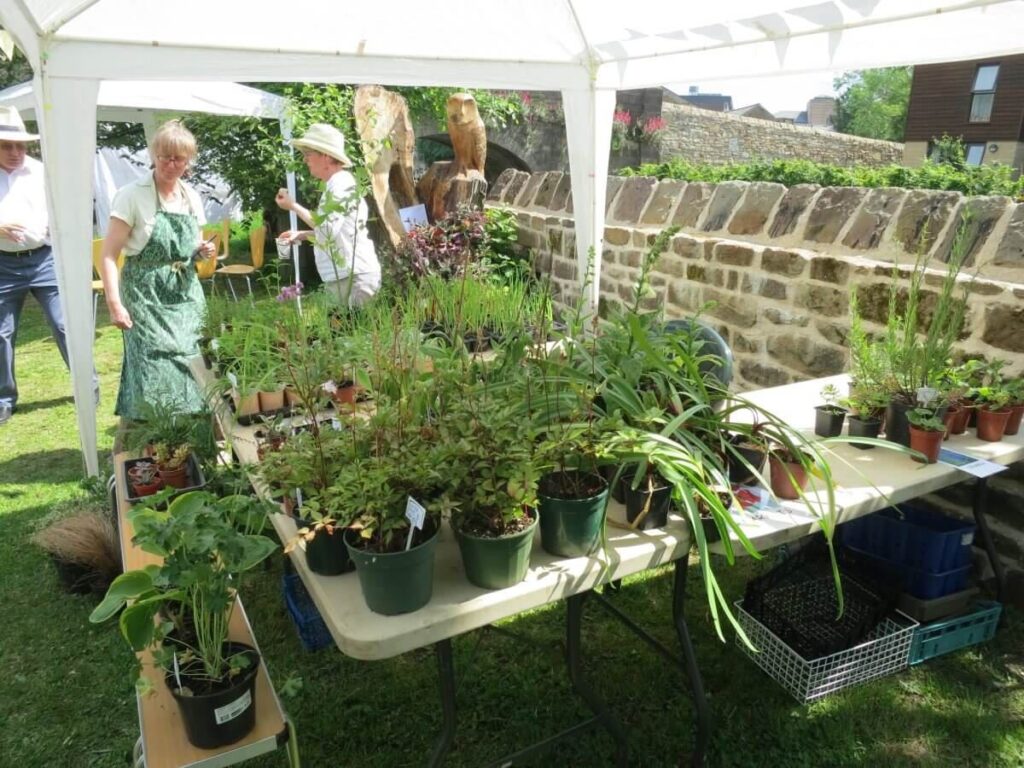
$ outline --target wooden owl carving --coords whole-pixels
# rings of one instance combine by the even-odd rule
[[[484,172],[487,144],[484,124],[479,115],[474,97],[467,93],[456,93],[449,97],[446,104],[447,120],[447,130],[452,142],[455,158],[454,176],[458,177],[468,175],[473,171],[477,171],[482,179]]]

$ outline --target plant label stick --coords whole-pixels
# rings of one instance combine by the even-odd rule
[[[405,512],[406,517],[410,522],[410,529],[405,548],[407,552],[411,547],[411,544],[415,530],[423,528],[426,510],[423,506],[409,495]]]

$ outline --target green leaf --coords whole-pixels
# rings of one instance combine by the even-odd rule
[[[137,597],[153,589],[153,575],[151,570],[134,570],[122,574],[115,578],[103,599],[90,615],[89,620],[93,623],[101,623],[107,620],[117,613],[125,604],[129,600]]]

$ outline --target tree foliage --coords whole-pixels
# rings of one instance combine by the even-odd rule
[[[845,72],[834,80],[833,84],[838,96],[834,123],[837,131],[858,136],[903,142],[913,67],[893,67],[887,68]]]

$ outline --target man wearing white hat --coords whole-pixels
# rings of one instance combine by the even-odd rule
[[[293,140],[292,145],[301,151],[311,175],[326,183],[326,190],[315,215],[299,204],[282,187],[275,198],[281,209],[295,212],[312,230],[285,231],[277,241],[291,243],[313,238],[317,269],[326,288],[350,307],[358,307],[375,295],[381,284],[381,271],[374,245],[366,230],[368,211],[365,200],[358,196],[355,178],[347,169],[353,165],[344,150],[344,136],[338,129],[326,124],[312,124],[302,137]]]
[[[30,292],[41,306],[66,365],[68,361],[64,322],[59,299],[58,286],[49,238],[48,220],[42,163],[26,154],[27,142],[38,140],[38,135],[28,133],[16,108],[0,105],[0,425],[5,424],[13,413],[18,397],[14,364],[14,348],[19,318],[26,297]]]

